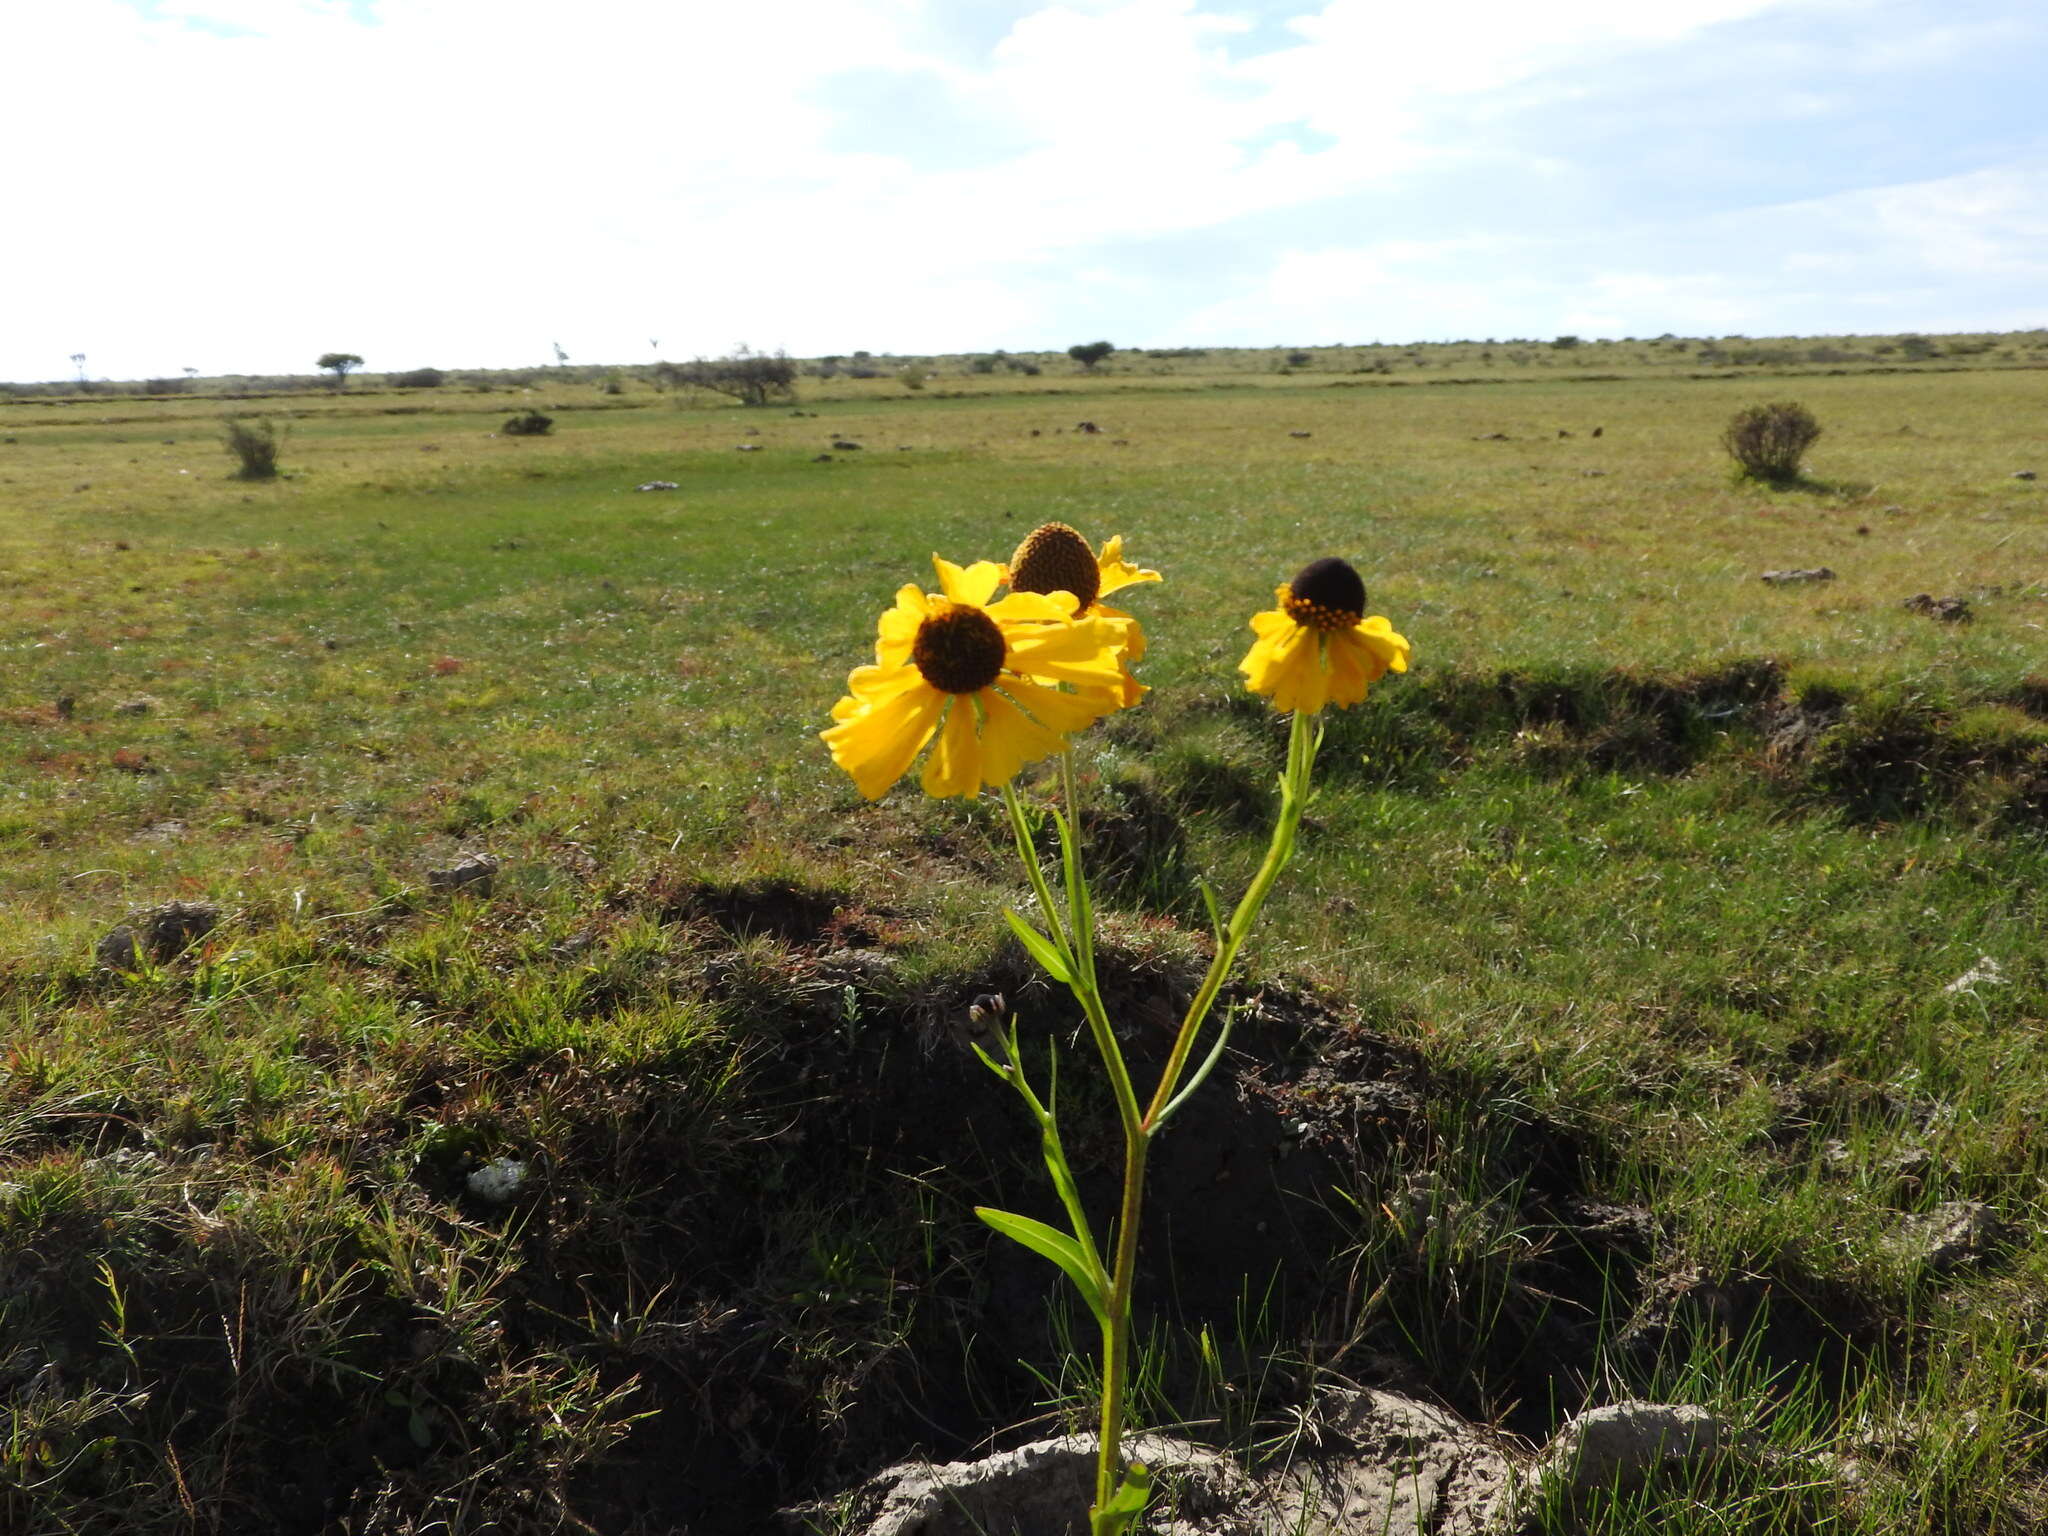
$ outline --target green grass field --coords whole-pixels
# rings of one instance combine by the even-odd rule
[[[1114,535],[1166,580],[1127,594],[1150,635],[1149,698],[1090,736],[1082,759],[1115,988],[1139,1058],[1207,955],[1194,875],[1235,890],[1260,855],[1285,730],[1236,685],[1248,617],[1308,557],[1350,558],[1417,661],[1332,725],[1303,847],[1254,941],[1240,1049],[1162,1151],[1143,1278],[1153,1386],[1139,1411],[1251,1448],[1322,1380],[1391,1384],[1539,1443],[1571,1411],[1635,1394],[1720,1406],[1785,1454],[1543,1519],[1558,1532],[2027,1532],[2048,1518],[2048,1153],[2038,1128],[2048,1089],[2048,478],[2048,376],[2022,337],[1914,371],[1886,355],[1699,373],[1696,353],[1428,350],[1406,372],[1135,355],[1114,373],[807,381],[797,405],[750,410],[543,378],[529,393],[359,391],[234,404],[290,420],[280,480],[230,480],[215,398],[0,401],[0,613],[4,613],[0,1106],[0,1527],[40,1531],[744,1531],[916,1449],[948,1457],[1085,1414],[1048,1267],[1000,1248],[970,1206],[1043,1202],[1022,1117],[956,1039],[967,998],[1005,991],[1033,1038],[1086,1047],[1003,930],[1023,886],[990,803],[861,802],[815,738],[897,585],[930,578],[929,556],[1001,559],[1042,520]],[[1796,486],[1736,482],[1717,438],[1738,407],[1793,397],[1826,428]],[[211,903],[220,920],[196,945],[120,971],[95,951],[127,913],[171,901]],[[1963,1201],[1984,1206],[1983,1241],[1938,1254],[1914,1235]],[[1115,1139],[1078,1064],[1067,1087],[1082,1154]],[[429,883],[466,851],[500,860],[489,894]],[[468,1175],[510,1157],[527,1176],[509,1203],[472,1193]],[[496,435],[527,405],[556,416],[548,437]],[[1956,623],[1905,606],[1919,593],[1968,605]],[[1822,567],[1833,580],[1771,585],[1763,571]]]

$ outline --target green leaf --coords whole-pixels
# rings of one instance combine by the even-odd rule
[[[1074,1283],[1098,1321],[1106,1321],[1107,1311],[1104,1296],[1105,1275],[1076,1239],[1034,1219],[987,1207],[975,1207],[975,1214],[992,1228],[1058,1265]]]
[[[1144,1511],[1149,1501],[1152,1479],[1149,1469],[1141,1462],[1132,1462],[1111,1501],[1091,1513],[1091,1525],[1095,1536],[1121,1536]]]
[[[1224,940],[1225,930],[1216,896],[1212,887],[1206,879],[1198,879],[1198,888],[1204,902],[1212,929],[1212,935],[1220,948]]]
[[[1012,930],[1032,956],[1053,979],[1064,984],[1071,985],[1073,973],[1065,959],[1049,940],[1013,909],[1006,908],[1003,913]]]

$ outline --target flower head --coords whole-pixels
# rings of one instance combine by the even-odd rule
[[[921,774],[923,786],[932,796],[966,795],[1007,782],[1026,764],[1061,750],[1066,736],[1116,708],[1114,692],[1123,679],[1116,634],[1103,619],[1075,620],[1076,601],[1069,593],[1013,593],[996,603],[989,602],[1004,572],[992,561],[961,568],[934,555],[941,592],[930,593],[906,584],[878,623],[875,663],[849,675],[849,694],[833,708],[834,725],[821,733],[836,763],[851,774],[862,796],[876,799],[900,778],[935,734],[939,738]]]
[[[1128,664],[1142,660],[1146,649],[1145,636],[1135,616],[1100,601],[1105,595],[1136,583],[1161,581],[1159,573],[1125,561],[1121,534],[1105,542],[1099,557],[1082,534],[1065,523],[1052,522],[1037,527],[1018,545],[1005,571],[1012,592],[1071,593],[1077,601],[1076,616],[1106,620],[1114,626],[1123,663],[1115,697],[1118,708],[1134,705],[1146,690],[1134,677]]]
[[[1390,671],[1406,672],[1411,652],[1409,641],[1393,631],[1386,617],[1365,617],[1366,589],[1356,570],[1341,559],[1325,558],[1310,562],[1289,583],[1276,588],[1277,608],[1256,614],[1249,623],[1258,637],[1240,665],[1251,691],[1270,696],[1277,710],[1314,714],[1328,703],[1346,706],[1363,702],[1369,685]]]

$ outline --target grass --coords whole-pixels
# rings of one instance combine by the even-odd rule
[[[1032,988],[996,913],[1019,895],[996,816],[902,796],[862,806],[814,739],[889,594],[930,556],[998,558],[1042,519],[1114,534],[1168,579],[1131,596],[1152,637],[1146,705],[1097,732],[1086,759],[1122,1015],[1137,1029],[1200,961],[1183,875],[1248,878],[1283,735],[1233,687],[1243,619],[1308,555],[1344,553],[1417,649],[1416,669],[1334,724],[1303,850],[1255,943],[1237,1080],[1170,1142],[1148,1276],[1148,1405],[1244,1433],[1330,1372],[1368,1374],[1538,1438],[1576,1406],[1638,1392],[1726,1406],[1799,1455],[1853,1454],[1855,1487],[1762,1463],[1753,1486],[1636,1493],[1569,1516],[1593,1530],[2025,1531],[2041,1518],[2042,903],[2048,883],[2048,527],[2036,481],[2041,390],[2021,338],[1957,371],[1802,376],[1795,391],[1826,428],[1798,489],[1731,485],[1716,439],[1734,409],[1787,388],[1658,362],[1616,379],[1548,377],[1533,353],[1512,389],[1454,387],[1477,354],[1429,354],[1404,377],[1179,358],[1093,377],[811,382],[799,416],[540,387],[553,436],[499,437],[509,398],[453,389],[298,401],[278,481],[235,482],[207,399],[0,403],[6,797],[0,801],[0,1240],[8,1259],[0,1520],[63,1530],[743,1529],[915,1447],[955,1455],[1085,1388],[1043,1313],[1049,1278],[977,1231],[973,1202],[1033,1209],[1035,1149],[953,1035],[971,995],[1000,990],[1058,1040],[1073,1022]],[[96,966],[94,945],[130,907],[209,900],[223,920],[193,951],[120,974]],[[1988,1202],[2013,1234],[1984,1261],[1938,1271],[1898,1239],[1907,1218],[1957,1199]],[[434,893],[425,877],[469,848],[503,860],[490,895]],[[467,1174],[501,1156],[533,1171],[509,1206],[470,1194]],[[1900,606],[1917,592],[1968,599],[1972,620],[1946,625]],[[1598,1235],[1585,1201],[1645,1212],[1635,1238]],[[1826,565],[1835,581],[1773,588],[1760,571]],[[1095,1087],[1070,1071],[1077,1160]],[[1952,986],[1989,956],[2002,979]]]

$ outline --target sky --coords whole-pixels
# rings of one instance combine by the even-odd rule
[[[355,351],[372,371],[572,363],[619,363],[722,354],[740,344],[803,355],[1057,349],[1102,337],[1123,347],[1316,345],[1496,337],[1793,335],[2008,330],[2048,326],[2048,4],[2037,0],[1486,0],[597,0],[0,0],[12,136],[0,226],[0,379],[101,378],[312,371],[321,352]]]

